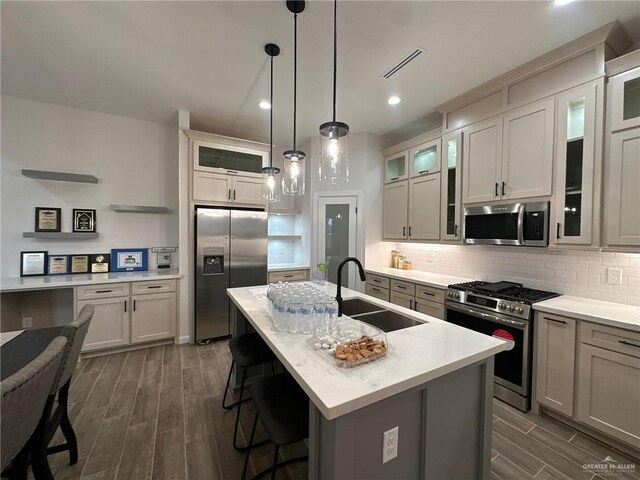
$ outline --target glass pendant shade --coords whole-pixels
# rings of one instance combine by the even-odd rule
[[[301,196],[305,194],[305,163],[306,157],[304,152],[297,150],[284,151],[284,169],[282,177],[282,186],[283,194],[292,196],[299,195]]]
[[[348,137],[349,128],[347,124],[340,122],[328,122],[320,125],[321,143],[321,147],[319,169],[320,181],[334,184],[347,183],[349,180]]]
[[[280,173],[280,169],[276,167],[266,167],[262,169],[262,173],[265,180],[265,186],[264,193],[263,197],[270,203],[280,201],[281,195],[281,188],[279,175]]]

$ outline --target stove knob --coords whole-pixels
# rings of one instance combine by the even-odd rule
[[[459,293],[456,292],[454,295],[454,298],[459,299],[460,297]]]
[[[523,313],[523,308],[521,307],[517,307],[517,312],[521,314]]]
[[[450,291],[448,291],[447,294],[448,297],[452,297],[453,295],[454,294]]]
[[[512,305],[508,305],[508,307],[507,307],[510,312],[513,312],[514,310],[514,306]]]
[[[499,303],[498,306],[499,309],[505,309],[506,305],[503,303]]]

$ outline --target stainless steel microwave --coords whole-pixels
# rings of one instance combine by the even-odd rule
[[[531,202],[529,203],[519,203],[473,207],[464,208],[464,216],[463,233],[464,243],[473,244],[507,245],[522,246],[548,246],[549,210],[549,202]]]

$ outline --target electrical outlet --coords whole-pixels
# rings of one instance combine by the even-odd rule
[[[610,284],[621,284],[621,269],[617,268],[607,268],[607,283]]]
[[[397,426],[383,433],[383,449],[382,462],[383,464],[397,457],[398,453],[398,433],[399,429]]]
[[[22,328],[32,328],[33,324],[33,322],[32,317],[22,317]]]

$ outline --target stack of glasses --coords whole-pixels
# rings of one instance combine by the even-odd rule
[[[278,331],[299,334],[325,333],[329,331],[331,326],[336,324],[338,316],[338,304],[336,299],[308,283],[281,283],[269,285],[267,292],[267,296],[269,304],[268,311],[274,327]]]

